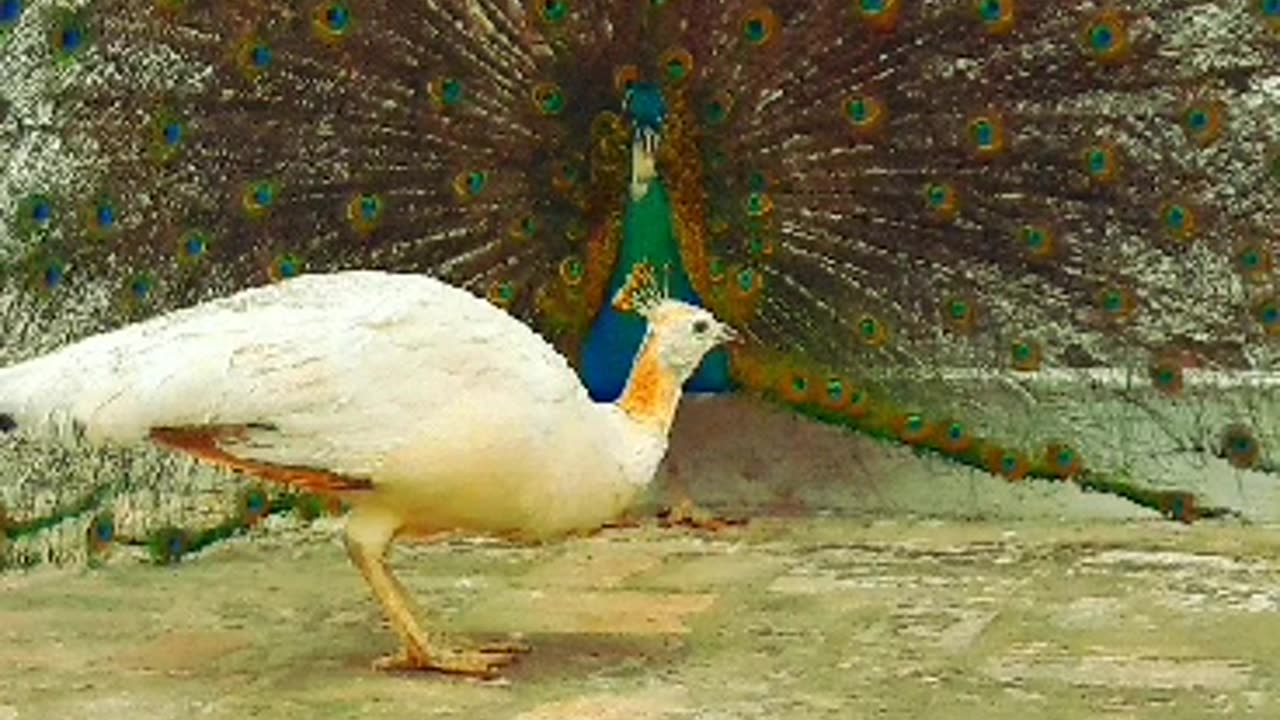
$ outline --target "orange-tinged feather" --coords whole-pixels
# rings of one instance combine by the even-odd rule
[[[246,428],[242,426],[210,426],[190,428],[155,428],[150,431],[150,438],[159,445],[184,452],[202,461],[259,477],[266,480],[296,487],[318,493],[336,493],[369,490],[372,486],[368,479],[351,478],[327,471],[304,467],[278,465],[239,457],[225,451],[219,444],[220,439],[232,438],[243,435]]]
[[[658,346],[654,343],[646,343],[637,358],[628,384],[617,404],[621,409],[636,420],[655,424],[665,431],[671,424],[680,395],[680,387],[675,378],[663,368],[658,356]]]

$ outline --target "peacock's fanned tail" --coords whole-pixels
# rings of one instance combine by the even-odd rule
[[[12,148],[3,239],[6,266],[26,281],[24,304],[44,306],[67,323],[30,330],[28,344],[51,344],[196,299],[298,273],[357,266],[431,271],[555,330],[579,335],[587,317],[602,302],[621,206],[615,189],[623,187],[630,153],[611,70],[635,33],[606,15],[575,13],[572,25],[546,4],[528,10],[505,2],[441,3],[392,2],[234,3],[107,0],[73,10],[22,0],[4,32],[6,144]]]
[[[659,261],[671,293],[707,304],[750,336],[749,345],[712,357],[693,383],[700,389],[746,388],[818,418],[1008,477],[1067,479],[1184,517],[1253,501],[1206,491],[1202,475],[1268,475],[1276,442],[1273,368],[1280,313],[1272,272],[1280,224],[1280,4],[1272,0],[698,0],[319,0],[281,3],[196,0],[0,0],[0,243],[3,361],[16,360],[128,321],[294,274],[360,266],[434,273],[485,296],[540,329],[578,365],[594,395],[615,393],[641,328],[604,303],[635,261]],[[631,192],[634,152],[650,129],[657,174],[643,197]],[[81,509],[92,492],[52,504]]]

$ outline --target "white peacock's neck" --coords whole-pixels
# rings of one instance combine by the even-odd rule
[[[659,344],[651,334],[647,334],[636,357],[625,389],[617,401],[598,405],[604,412],[602,421],[610,427],[616,443],[612,450],[619,459],[622,478],[629,487],[638,488],[650,483],[667,449],[669,432],[680,400],[683,381],[661,363]]]
[[[665,438],[669,432],[681,397],[684,378],[679,377],[661,362],[659,343],[652,333],[647,333],[634,362],[625,388],[616,403],[626,416],[636,423],[646,427]]]

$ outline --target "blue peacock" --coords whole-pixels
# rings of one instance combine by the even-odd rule
[[[0,0],[0,253],[6,362],[127,322],[301,273],[367,267],[431,273],[479,294],[535,327],[571,359],[595,399],[617,397],[645,328],[607,303],[638,262],[656,267],[669,295],[713,309],[752,341],[708,356],[686,389],[754,394],[819,419],[1012,480],[1068,481],[1123,496],[1180,520],[1241,510],[1154,477],[1149,460],[1181,453],[1250,477],[1272,472],[1269,391],[1280,325],[1273,261],[1280,228],[1280,3],[1275,0],[703,0],[324,0],[266,3],[195,0]],[[110,486],[42,507],[9,499],[12,538],[76,518],[94,523],[93,543],[116,538]],[[282,503],[254,493],[243,514],[255,518]],[[1079,412],[1096,400],[1122,409],[1102,420]],[[1161,431],[1123,431],[1137,417]],[[169,550],[172,528],[148,540]]]

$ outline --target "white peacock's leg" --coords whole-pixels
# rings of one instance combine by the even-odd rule
[[[346,527],[346,545],[350,559],[361,572],[387,616],[393,628],[402,641],[407,659],[426,663],[426,634],[418,624],[407,595],[386,564],[386,554],[399,527],[399,521],[390,514],[358,505],[349,516]]]
[[[346,544],[351,561],[359,568],[403,644],[403,654],[378,661],[377,668],[392,670],[430,670],[471,675],[488,676],[514,659],[515,653],[525,649],[514,646],[475,649],[436,646],[432,644],[427,633],[418,622],[409,595],[387,565],[386,554],[401,524],[395,515],[370,505],[358,505],[348,519],[346,530]]]

